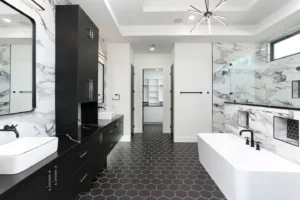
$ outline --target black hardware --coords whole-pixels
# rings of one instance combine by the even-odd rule
[[[113,145],[112,143],[110,146],[110,149]]]
[[[260,147],[261,142],[256,142],[256,150],[259,150],[257,151],[261,150]]]
[[[19,91],[19,93],[32,93],[32,91]]]
[[[19,133],[16,128],[18,125],[14,125],[8,126],[10,125],[5,125],[3,129],[0,129],[0,131],[4,132],[9,131],[14,132],[16,134],[16,138],[19,138]]]
[[[110,133],[111,134],[114,130],[111,130]]]
[[[94,83],[93,85],[93,81],[94,80],[90,79],[88,81],[89,87],[88,85],[89,95],[89,100],[92,101],[93,99],[93,94],[94,86],[93,88]]]
[[[113,97],[112,100],[120,100],[120,94],[116,94],[114,95],[119,98],[114,99]]]
[[[51,176],[51,171],[49,171],[45,174],[48,176],[48,186],[47,184],[46,189],[48,189],[49,193],[52,189],[52,185]]]
[[[93,29],[89,28],[88,30],[87,28],[88,32],[87,38],[91,39],[92,41],[94,38],[94,33]]]
[[[58,170],[57,172],[58,167],[56,165],[53,170],[54,172],[54,181],[53,182],[54,186],[57,186],[58,184]]]
[[[88,152],[86,150],[81,156],[80,154],[80,158],[82,158],[86,156]]]
[[[249,139],[251,139],[249,137],[245,137],[246,139],[246,145],[249,145],[250,143]]]
[[[255,147],[254,142],[254,132],[251,130],[241,130],[240,133],[241,136],[243,132],[250,132],[251,134],[251,141],[250,139],[251,145],[249,146],[254,147]]]
[[[202,94],[204,92],[180,92],[180,94]]]
[[[99,143],[102,144],[103,140],[103,135],[101,131],[99,139]]]
[[[80,180],[81,183],[87,178],[88,174],[84,174],[86,175]]]
[[[210,92],[207,92],[208,95]]]

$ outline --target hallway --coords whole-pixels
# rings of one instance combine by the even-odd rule
[[[97,179],[89,193],[81,194],[80,200],[144,200],[153,200],[157,199],[162,200],[168,199],[177,200],[185,199],[212,200],[225,200],[225,198],[198,160],[197,143],[173,143],[170,139],[170,135],[166,134],[148,132],[149,134],[136,134],[132,142],[128,143],[120,142],[111,153],[108,158],[108,168],[103,170],[99,174]]]

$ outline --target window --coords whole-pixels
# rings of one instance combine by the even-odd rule
[[[278,39],[270,43],[271,61],[272,61],[286,57],[300,53],[300,31],[298,31],[293,33]]]

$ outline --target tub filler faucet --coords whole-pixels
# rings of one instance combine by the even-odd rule
[[[246,132],[250,132],[251,134],[250,146],[253,147],[255,147],[254,136],[254,132],[251,130],[241,130],[240,133],[241,136],[242,134],[242,133]]]

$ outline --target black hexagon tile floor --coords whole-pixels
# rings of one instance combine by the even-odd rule
[[[119,143],[114,149],[109,156],[107,169],[102,169],[91,188],[90,192],[80,194],[77,199],[84,200],[177,200],[224,200],[226,199],[214,182],[200,163],[198,157],[197,143],[175,143],[171,142],[169,134],[135,134],[134,140],[130,143]]]

